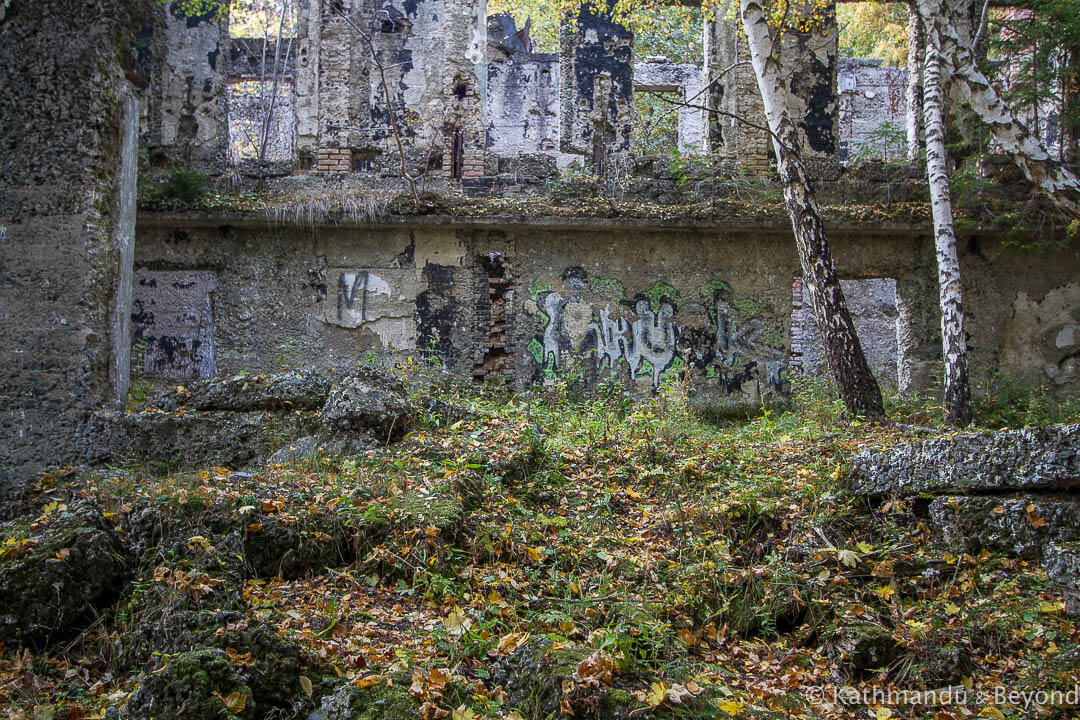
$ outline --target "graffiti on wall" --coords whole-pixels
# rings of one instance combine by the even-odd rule
[[[390,288],[387,282],[378,276],[366,270],[359,270],[354,273],[340,273],[338,283],[337,308],[337,318],[339,322],[346,322],[346,314],[353,323],[369,322],[374,319],[368,312],[368,302],[370,297],[379,294],[390,296]]]
[[[675,312],[674,306],[666,302],[661,303],[658,312],[653,312],[647,300],[639,300],[634,304],[635,316],[631,322],[621,318],[612,321],[608,307],[599,311],[597,319],[589,325],[587,332],[598,367],[606,363],[609,369],[615,370],[617,361],[623,360],[627,363],[631,377],[636,377],[647,362],[651,373],[654,387],[658,387],[662,376],[672,365],[676,355],[676,333],[672,318]]]
[[[538,332],[527,346],[539,370],[550,377],[566,369],[568,357],[580,358],[594,377],[602,371],[627,374],[629,378],[649,377],[654,388],[690,369],[717,381],[729,392],[738,391],[746,381],[760,379],[778,389],[784,381],[786,356],[782,328],[768,320],[771,310],[755,300],[737,297],[728,283],[716,278],[683,295],[673,285],[661,281],[631,297],[618,280],[588,276],[581,268],[569,268],[562,274],[566,292],[535,284],[529,289],[537,310]]]

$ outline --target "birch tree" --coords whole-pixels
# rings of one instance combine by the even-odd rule
[[[1074,173],[1055,161],[1037,137],[1013,115],[1010,109],[977,66],[971,48],[961,40],[953,20],[956,9],[942,0],[918,0],[918,9],[924,24],[936,23],[939,28],[941,58],[948,60],[953,71],[952,79],[961,98],[989,129],[1000,148],[1011,156],[1028,179],[1051,199],[1062,212],[1074,217],[1080,217],[1080,181]]]
[[[925,51],[925,41],[922,24],[915,0],[911,0],[908,6],[908,42],[907,57],[908,77],[906,97],[907,102],[906,115],[906,129],[908,148],[908,161],[914,164],[918,162],[925,147],[923,108],[923,83],[921,67]]]
[[[939,286],[939,298],[944,368],[944,393],[943,402],[948,422],[961,426],[969,425],[971,418],[970,388],[968,380],[966,344],[962,306],[962,290],[945,151],[945,116],[942,83],[942,18],[923,13],[923,4],[934,0],[919,0],[921,17],[924,22],[925,52],[923,86],[923,105],[925,124],[927,171],[932,207]],[[918,72],[917,65],[909,68],[909,72]]]
[[[840,397],[851,412],[878,419],[884,416],[882,394],[865,358],[836,273],[827,236],[800,151],[797,128],[788,108],[787,90],[782,81],[777,55],[779,51],[779,33],[773,38],[760,0],[740,0],[740,15],[749,45],[752,63],[764,106],[787,208],[790,215],[804,277],[822,336],[829,367]]]

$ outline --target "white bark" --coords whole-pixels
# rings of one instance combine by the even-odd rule
[[[925,40],[923,26],[914,0],[911,1],[908,11],[908,70],[906,122],[908,159],[912,163],[916,163],[921,159],[925,146],[925,138],[923,120],[923,90],[921,66],[925,51]]]
[[[800,155],[797,127],[790,116],[787,90],[781,79],[779,63],[773,52],[774,44],[760,0],[740,0],[741,19],[747,36],[752,62],[770,130],[779,173],[784,189],[785,202],[790,215],[804,277],[810,294],[817,322],[822,335],[829,366],[840,397],[853,413],[876,417],[884,416],[881,393],[865,359],[833,263],[829,245],[816,200]]]
[[[960,38],[954,23],[950,21],[951,15],[943,0],[918,0],[918,9],[925,24],[936,19],[940,24],[941,54],[952,62],[955,86],[961,97],[989,128],[999,146],[1010,155],[1029,180],[1045,193],[1060,210],[1074,217],[1080,217],[1080,178],[1054,160],[1040,141],[1012,113],[1010,109],[976,65],[971,49]]]
[[[967,360],[962,307],[962,289],[956,239],[954,231],[948,173],[946,168],[944,105],[942,88],[941,19],[924,15],[926,44],[923,106],[925,117],[927,169],[932,205],[940,294],[941,326],[944,366],[944,405],[949,422],[963,426],[971,420],[970,395],[967,373]],[[931,0],[919,0],[921,9],[923,3]]]

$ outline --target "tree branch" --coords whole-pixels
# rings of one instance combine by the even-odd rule
[[[408,173],[407,160],[385,72],[385,68],[379,57],[370,35],[366,33],[345,13],[344,9],[331,1],[330,6],[333,11],[340,16],[351,29],[359,35],[366,45],[378,71],[392,130],[399,156],[401,168],[401,176],[406,180],[413,198],[415,207],[419,209],[421,205],[414,178]]]

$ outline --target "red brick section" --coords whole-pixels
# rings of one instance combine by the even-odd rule
[[[347,148],[328,148],[319,150],[317,163],[316,172],[322,174],[339,174],[352,172],[353,168],[352,161],[352,151]]]

